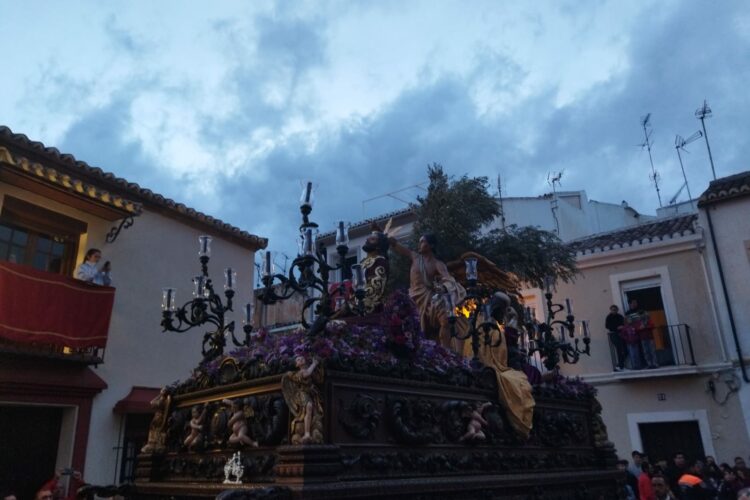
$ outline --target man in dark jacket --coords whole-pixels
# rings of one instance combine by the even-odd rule
[[[618,306],[613,305],[610,307],[610,311],[605,320],[605,324],[611,344],[614,347],[616,355],[616,366],[615,370],[622,370],[624,367],[625,359],[627,355],[627,348],[624,341],[619,334],[619,330],[624,324],[624,316],[618,312]]]

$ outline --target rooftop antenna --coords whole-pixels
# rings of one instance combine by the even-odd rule
[[[705,99],[702,107],[696,110],[695,115],[701,122],[703,133],[705,140],[708,152],[711,167],[714,181],[716,179],[716,175],[710,147],[709,142],[706,131],[705,124],[705,118],[712,117],[712,110],[708,105]]]
[[[558,218],[556,212],[558,208],[558,202],[556,192],[556,185],[561,185],[561,178],[564,172],[565,171],[561,171],[554,175],[548,172],[547,180],[548,184],[550,184],[553,190],[553,198],[551,202],[551,209],[552,213],[555,223],[556,228],[555,230],[557,235],[560,236],[560,227]]]
[[[415,189],[419,189],[423,191],[427,191],[426,187],[429,183],[429,181],[424,181],[419,183],[418,183],[377,196],[363,200],[362,203],[363,218],[367,217],[366,216],[365,205],[369,202],[384,198],[391,198],[403,203],[408,206],[414,202],[409,200],[402,198],[396,195],[405,191]]]
[[[651,151],[652,141],[651,143],[651,138],[653,131],[650,125],[650,119],[651,113],[649,113],[641,118],[641,125],[643,129],[645,141],[639,146],[642,148],[646,148],[648,152],[652,173],[648,176],[654,184],[656,190],[660,208],[663,206],[661,201],[660,190],[658,182],[660,177],[654,166]]]
[[[504,212],[502,189],[501,175],[498,173],[497,180],[497,185],[499,204],[500,213],[500,217],[502,229],[504,232],[506,229],[506,220]]]
[[[683,139],[680,135],[676,135],[675,140],[675,148],[677,152],[682,172],[685,185],[691,204],[693,199],[690,191],[689,186],[680,152],[681,150],[687,153],[689,152],[685,149],[685,146],[699,139],[703,135],[701,131],[697,131],[686,139]]]
[[[685,188],[687,183],[683,183],[675,195],[669,200],[668,205],[673,205],[675,204],[677,199],[682,192]]]

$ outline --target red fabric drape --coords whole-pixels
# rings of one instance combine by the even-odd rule
[[[0,265],[0,337],[17,342],[49,344],[76,348],[105,347],[115,292],[115,288],[92,285],[66,276],[39,271],[30,267],[2,261]]]

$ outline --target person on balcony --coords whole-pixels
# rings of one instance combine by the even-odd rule
[[[641,370],[641,357],[640,352],[641,346],[640,337],[631,316],[625,317],[625,323],[619,330],[620,337],[621,337],[627,346],[631,369],[636,370]]]
[[[605,328],[607,329],[609,338],[612,345],[615,349],[616,355],[616,364],[615,371],[624,370],[625,361],[627,356],[627,347],[624,341],[619,334],[619,329],[624,325],[625,319],[623,315],[619,313],[619,310],[617,305],[610,306],[610,311],[605,320]]]
[[[102,286],[112,286],[111,273],[111,265],[109,261],[105,262],[101,269],[97,268],[98,263],[101,259],[102,255],[100,250],[96,248],[91,248],[86,252],[84,262],[79,265],[75,273],[75,278],[79,280]]]
[[[647,367],[650,368],[658,368],[658,363],[656,354],[653,330],[654,330],[654,325],[647,314],[644,313],[634,317],[635,327],[638,333],[640,339],[641,347]]]

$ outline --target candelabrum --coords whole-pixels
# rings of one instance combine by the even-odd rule
[[[330,280],[332,272],[343,269],[349,241],[348,227],[344,221],[337,222],[336,232],[336,249],[339,256],[339,265],[328,264],[327,253],[323,247],[318,248],[316,244],[318,225],[309,219],[313,205],[313,182],[305,182],[299,204],[303,222],[300,226],[299,247],[299,254],[292,262],[287,275],[275,272],[272,252],[266,251],[263,256],[261,268],[261,281],[264,286],[259,298],[266,306],[288,299],[297,293],[306,297],[303,303],[301,323],[308,331],[308,335],[313,336],[323,331],[334,310],[331,299]],[[365,296],[365,275],[360,264],[351,265],[352,277],[352,286],[355,298],[355,311],[361,313],[363,309],[363,300]],[[342,280],[338,288],[339,295],[345,294],[345,286]],[[311,311],[314,318],[311,324],[308,320]]]
[[[525,322],[528,350],[528,355],[531,356],[538,352],[543,360],[545,368],[553,371],[561,361],[572,365],[578,362],[582,353],[590,357],[590,346],[591,340],[587,321],[581,321],[581,336],[576,335],[575,320],[569,299],[565,299],[566,305],[552,303],[551,280],[548,278],[545,295],[547,312],[546,317],[546,322],[540,323],[532,319],[530,307],[525,309]],[[565,321],[555,319],[556,315],[566,309]],[[559,333],[554,332],[557,327]],[[571,343],[568,339],[572,339]]]
[[[476,258],[469,258],[465,260],[466,267],[467,291],[465,298],[455,305],[452,296],[448,289],[443,295],[443,299],[448,315],[451,337],[461,340],[471,339],[471,343],[473,355],[469,365],[476,369],[482,366],[479,357],[479,351],[481,344],[494,348],[498,347],[502,342],[501,332],[497,322],[493,316],[493,311],[499,306],[505,309],[511,300],[501,305],[502,299],[508,296],[478,283],[478,262]],[[457,331],[456,326],[459,314],[467,319],[468,327],[464,332]],[[498,332],[497,338],[493,341],[492,330]]]
[[[224,298],[215,290],[208,271],[208,264],[211,252],[211,236],[199,236],[199,260],[202,273],[193,277],[193,298],[177,309],[175,305],[176,293],[175,288],[164,288],[162,298],[162,331],[185,332],[193,328],[208,325],[211,329],[204,334],[202,352],[205,362],[222,355],[229,336],[235,346],[249,346],[252,329],[253,303],[246,304],[244,308],[245,319],[244,324],[244,339],[238,339],[235,335],[235,321],[227,322],[227,313],[233,310],[233,300],[236,284],[236,272],[231,268],[224,269]]]

